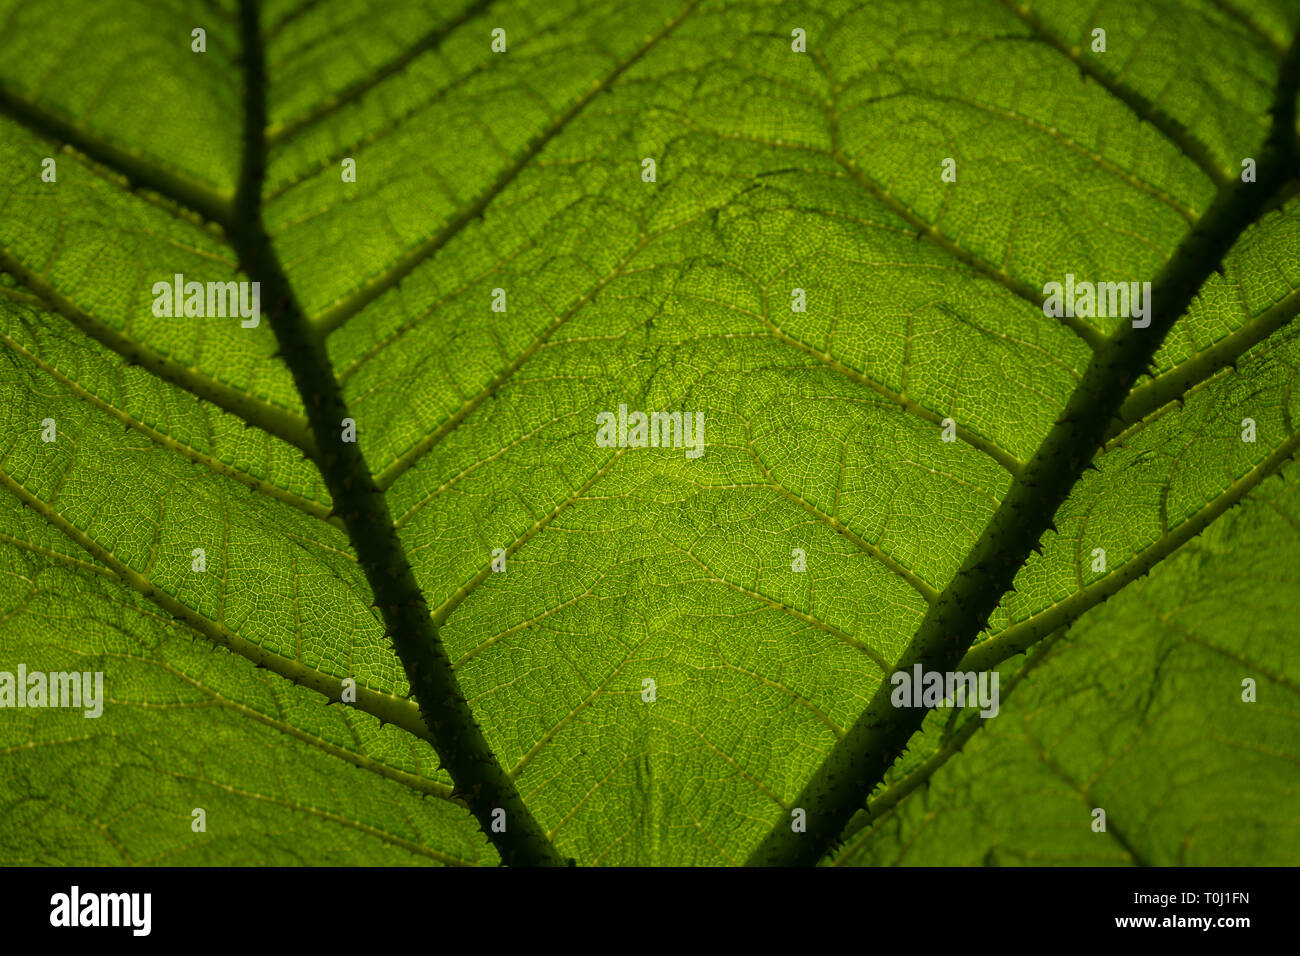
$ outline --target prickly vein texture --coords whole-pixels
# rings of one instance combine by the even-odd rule
[[[1300,781],[1300,639],[1292,623],[1300,595],[1296,563],[1277,560],[1300,546],[1300,469],[1293,461],[1190,545],[1071,629],[1068,640],[1042,642],[1015,673],[1020,679],[1011,694],[1006,679],[998,722],[983,729],[979,717],[946,734],[947,717],[936,710],[928,735],[933,757],[871,801],[878,808],[833,860],[836,865],[1203,865],[1223,859],[1250,859],[1257,865],[1291,866],[1300,854],[1300,839],[1292,795]],[[1106,830],[1093,830],[1093,810],[1106,811]],[[1259,818],[1277,822],[1261,828]],[[906,789],[914,798],[896,799]]]
[[[989,618],[1070,491],[1102,445],[1108,427],[1135,382],[1147,370],[1161,343],[1229,249],[1300,169],[1300,150],[1296,130],[1296,98],[1300,85],[1300,33],[1293,40],[1279,73],[1270,133],[1259,158],[1259,182],[1238,181],[1224,189],[1153,281],[1150,326],[1122,325],[1100,346],[1061,416],[1018,476],[951,582],[933,604],[895,667],[899,671],[952,672],[988,622]],[[836,745],[794,803],[809,815],[806,833],[778,824],[750,858],[750,864],[813,864],[819,861],[924,722],[925,709],[893,706],[891,685],[881,684],[864,712]]]
[[[1046,318],[1038,292],[1047,281],[1150,279],[1265,139],[1279,59],[1300,17],[1293,0],[1118,4],[959,2],[493,0],[269,0],[261,5],[267,85],[262,226],[299,311],[322,336],[362,453],[372,472],[475,722],[560,854],[590,865],[742,863],[866,705],[1066,405],[1099,345],[1126,317]],[[110,703],[95,721],[67,711],[0,710],[0,856],[9,861],[492,864],[500,859],[440,762],[373,587],[340,514],[348,509],[337,457],[328,484],[310,456],[339,448],[340,425],[305,404],[269,319],[253,329],[222,316],[154,316],[150,289],[157,280],[243,281],[254,258],[228,242],[243,154],[241,36],[235,3],[97,3],[75,30],[62,0],[0,0],[0,665],[106,671]],[[1293,449],[1300,289],[1300,197],[1289,187],[1229,251],[1126,398],[1098,453],[969,653],[1014,668],[1016,654],[1093,611],[1233,511]],[[705,453],[598,446],[596,415],[628,409],[706,414]],[[896,768],[929,759],[922,733]],[[207,808],[207,832],[190,830],[192,808]],[[1107,53],[1089,49],[1096,26],[1107,28]],[[1256,443],[1239,439],[1247,415],[1259,424]],[[206,53],[189,49],[194,28],[206,28]],[[312,392],[327,376],[310,354]]]
[[[455,793],[463,799],[507,865],[562,865],[562,861],[494,756],[467,705],[424,598],[397,535],[389,509],[355,441],[343,441],[344,421],[350,420],[321,339],[301,311],[262,224],[260,193],[265,173],[266,79],[257,2],[241,0],[240,13],[246,90],[244,159],[230,235],[245,273],[260,282],[268,319],[303,400],[316,442],[316,460],[387,628],[439,757],[455,783]]]

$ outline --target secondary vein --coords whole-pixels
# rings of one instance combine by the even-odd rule
[[[1243,231],[1255,222],[1300,167],[1300,147],[1295,134],[1296,97],[1300,84],[1300,33],[1296,34],[1278,77],[1270,134],[1261,152],[1256,183],[1235,182],[1223,190],[1154,280],[1149,326],[1140,329],[1125,324],[1101,344],[1063,413],[1015,480],[995,515],[926,616],[895,669],[953,672],[996,608],[1065,499],[1104,442],[1107,430],[1136,379],[1147,369],[1168,332]],[[796,833],[782,821],[776,824],[747,861],[747,865],[814,865],[839,839],[844,827],[882,779],[924,720],[925,708],[894,708],[889,683],[884,683],[842,740],[838,742],[793,804],[806,810],[806,832]]]
[[[562,860],[492,752],[471,713],[394,524],[386,500],[373,478],[356,442],[342,440],[341,425],[349,415],[320,334],[301,310],[262,220],[262,189],[267,159],[265,66],[257,0],[241,0],[239,7],[245,81],[245,133],[242,166],[230,238],[246,273],[260,283],[267,317],[303,401],[316,443],[316,462],[373,593],[374,598],[441,761],[487,838],[494,844],[504,863],[512,865],[562,865]]]

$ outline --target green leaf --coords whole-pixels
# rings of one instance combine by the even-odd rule
[[[1300,543],[1276,524],[1294,513],[1300,254],[1293,3],[1156,2],[1093,10],[1062,2],[812,4],[395,2],[373,12],[339,0],[227,1],[168,9],[120,0],[74,31],[55,2],[0,0],[0,671],[103,671],[103,717],[68,709],[0,708],[0,861],[23,863],[742,863],[775,842],[817,860],[880,778],[859,777],[798,835],[789,823],[900,661],[937,634],[953,667],[1000,668],[1007,703],[996,719],[935,709],[912,735],[833,862],[1253,862],[1294,859],[1294,836],[1269,803],[1294,787],[1285,736],[1286,612],[1297,604],[1251,551],[1294,566]],[[1154,322],[1045,316],[1043,286],[1065,278],[1155,283]],[[262,283],[262,318],[155,316],[152,285],[180,273],[189,281]],[[704,452],[599,445],[597,415],[620,409],[703,414]],[[1113,827],[1097,835],[1069,778],[1110,810]],[[1260,668],[1259,703],[1239,702],[1240,677]],[[1050,821],[1029,797],[1053,773]],[[1207,790],[1196,774],[1234,771]]]
[[[983,732],[944,734],[938,722],[931,730],[925,767],[897,779],[872,802],[893,807],[865,815],[837,864],[1190,865],[1249,860],[1253,865],[1289,865],[1300,851],[1297,829],[1285,810],[1300,780],[1296,724],[1298,643],[1291,621],[1300,596],[1294,563],[1278,559],[1300,548],[1300,477],[1293,462],[1222,519],[1138,583],[1089,613],[1053,642],[1039,645],[1015,671],[1025,675],[1010,693],[1004,682],[1001,713]],[[1092,810],[1106,809],[1106,831],[1092,830]],[[1243,701],[1245,680],[1254,682],[1253,702]],[[895,792],[907,788],[916,796],[894,804]]]

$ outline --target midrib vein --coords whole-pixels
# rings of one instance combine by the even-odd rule
[[[266,79],[257,0],[240,0],[239,12],[245,94],[245,122],[242,166],[230,238],[246,274],[262,284],[262,302],[270,304],[266,316],[304,404],[317,450],[314,458],[369,584],[397,656],[402,665],[437,754],[483,832],[507,865],[560,865],[564,863],[494,755],[467,704],[391,516],[385,495],[376,485],[357,442],[342,442],[341,423],[350,416],[326,352],[323,334],[304,316],[262,220],[262,194],[267,160],[266,125]],[[505,813],[506,828],[499,828],[498,813]]]
[[[1270,132],[1259,155],[1257,183],[1235,182],[1221,192],[1154,279],[1149,327],[1138,329],[1123,323],[1096,352],[1067,406],[1012,484],[993,517],[915,633],[895,668],[947,672],[957,669],[1056,514],[1104,442],[1107,427],[1136,380],[1146,370],[1167,335],[1243,232],[1257,220],[1300,165],[1300,148],[1295,129],[1297,91],[1300,87],[1300,33],[1296,34],[1278,77],[1271,112]],[[747,865],[813,865],[836,840],[923,723],[925,708],[894,708],[887,687],[874,692],[870,703],[802,789],[795,804],[806,808],[808,831],[795,835],[777,822],[748,859]]]

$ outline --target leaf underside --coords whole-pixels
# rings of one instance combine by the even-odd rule
[[[1295,864],[1300,832],[1286,808],[1300,783],[1296,612],[1300,607],[1300,387],[1300,211],[1293,74],[1300,2],[1166,1],[1088,6],[1058,2],[737,3],[732,0],[392,2],[368,8],[338,0],[99,3],[74,15],[53,0],[0,1],[0,670],[104,672],[104,711],[0,708],[0,863],[53,865],[582,864]],[[943,636],[955,666],[999,670],[1000,714],[936,708],[912,731],[803,834],[789,824],[856,739],[851,730],[951,600],[967,570],[997,561],[1009,585],[980,591],[992,612]],[[1065,279],[1188,285],[1186,301],[1146,335],[1126,318],[1045,316],[1042,288]],[[1045,512],[1053,530],[997,538],[1072,408],[1106,408]],[[256,329],[233,317],[156,317],[151,286],[178,273],[195,282],[260,281],[264,316]],[[705,452],[599,445],[597,415],[619,409],[703,413]],[[1142,374],[1095,395],[1105,358],[1160,343]]]

